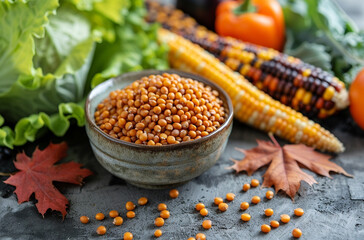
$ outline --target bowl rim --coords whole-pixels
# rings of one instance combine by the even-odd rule
[[[221,87],[202,76],[195,74],[174,69],[160,70],[149,69],[145,70],[125,73],[109,79],[96,86],[95,88],[91,90],[86,99],[85,106],[85,110],[86,122],[102,136],[108,140],[118,144],[125,145],[129,147],[134,148],[146,150],[172,150],[181,148],[192,145],[201,143],[207,141],[230,126],[232,122],[234,111],[233,107],[232,102],[229,96]],[[142,75],[146,76],[153,75],[160,75],[164,73],[175,74],[182,76],[180,77],[189,78],[201,82],[211,87],[216,90],[225,97],[226,101],[223,100],[227,106],[229,111],[228,116],[226,120],[219,128],[208,135],[200,138],[196,140],[184,142],[178,144],[158,145],[150,145],[138,144],[117,139],[110,136],[104,132],[98,127],[93,119],[89,114],[88,110],[91,102],[90,98],[93,92],[97,91],[97,89],[102,88],[110,84],[110,82],[116,81],[121,78],[125,78],[137,76]],[[142,77],[139,77],[133,81],[138,80]]]

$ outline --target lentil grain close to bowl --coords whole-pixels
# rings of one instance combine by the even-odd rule
[[[89,138],[92,149],[97,159],[103,167],[114,175],[123,179],[134,185],[145,188],[164,188],[183,183],[198,176],[215,164],[224,150],[230,133],[232,128],[233,108],[230,100],[226,93],[214,84],[199,76],[179,71],[171,70],[162,71],[152,70],[128,73],[109,80],[97,86],[89,95],[86,102],[86,131]],[[110,92],[123,88],[144,77],[152,75],[162,75],[163,73],[176,74],[183,78],[189,78],[203,83],[219,93],[226,115],[224,123],[214,131],[208,135],[192,141],[188,141],[177,144],[171,144],[159,146],[155,145],[152,146],[120,140],[111,136],[99,128],[95,121],[95,114],[98,104],[103,100],[109,96]]]

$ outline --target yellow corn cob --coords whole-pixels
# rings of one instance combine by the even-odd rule
[[[160,29],[158,35],[159,41],[168,44],[170,49],[169,54],[169,61],[172,67],[178,69],[198,74],[216,83],[228,93],[233,103],[235,116],[238,120],[267,132],[270,132],[291,142],[298,143],[302,143],[320,150],[338,153],[344,151],[344,146],[336,137],[316,123],[303,116],[303,115],[273,99],[268,95],[258,89],[242,76],[229,68],[212,55],[197,45],[184,38],[173,33],[165,29]]]
[[[258,88],[282,103],[300,112],[309,117],[326,118],[345,108],[349,105],[348,93],[343,82],[331,74],[291,56],[278,52],[278,51],[238,40],[233,38],[220,36],[200,25],[191,17],[179,10],[171,7],[161,5],[157,2],[147,1],[148,14],[147,20],[151,22],[158,22],[165,28],[197,44],[212,54],[234,71],[238,72]]]

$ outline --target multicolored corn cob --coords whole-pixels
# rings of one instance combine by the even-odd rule
[[[343,82],[326,71],[303,62],[299,59],[279,52],[273,49],[266,48],[227,37],[221,37],[204,27],[197,24],[195,20],[179,10],[160,5],[154,2],[149,2],[147,5],[149,10],[148,21],[161,23],[163,27],[171,31],[180,35],[207,50],[233,70],[241,74],[259,89],[264,91],[275,99],[310,117],[326,118],[339,110],[347,107],[349,103],[348,98],[348,93]]]
[[[214,82],[224,89],[231,98],[234,106],[235,117],[242,122],[251,125],[264,131],[269,132],[295,143],[303,143],[307,145],[323,151],[338,152],[344,151],[343,144],[333,135],[328,131],[322,128],[319,124],[315,123],[289,107],[282,104],[260,90],[253,85],[241,75],[233,71],[219,60],[199,46],[184,38],[165,29],[161,28],[158,33],[158,40],[168,45],[170,49],[169,54],[169,59],[170,65],[174,68],[190,72],[201,75]]]

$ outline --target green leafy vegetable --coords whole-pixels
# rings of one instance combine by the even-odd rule
[[[83,126],[85,119],[83,105],[76,104],[82,102],[91,87],[91,82],[95,85],[109,78],[125,72],[147,68],[153,68],[162,69],[167,67],[166,48],[157,44],[156,39],[157,26],[145,24],[143,17],[145,12],[143,0],[62,0],[59,5],[58,0],[38,1],[14,1],[6,0],[0,2],[0,134],[0,145],[11,147],[15,145],[22,145],[28,141],[33,141],[43,133],[46,128],[58,136],[64,135],[69,127],[71,119],[77,122],[77,126]]]
[[[144,19],[145,13],[143,2],[144,1],[136,0],[130,2],[129,10],[122,13],[124,21],[124,23],[121,28],[120,25],[114,24],[113,31],[115,34],[115,42],[104,42],[97,46],[90,73],[91,79],[90,78],[92,88],[109,78],[114,77],[124,72],[136,71],[143,69],[164,69],[168,68],[167,61],[167,45],[158,45],[156,41],[151,41],[151,39],[157,39],[157,31],[158,25],[154,24],[154,25],[147,24]]]
[[[333,73],[347,84],[350,84],[356,74],[364,65],[364,33],[360,31],[352,21],[338,5],[334,1],[328,0],[306,0],[302,1],[286,0],[279,0],[283,8],[287,30],[287,43],[285,47],[285,52],[302,59],[307,62],[324,69]]]

